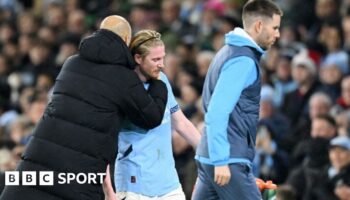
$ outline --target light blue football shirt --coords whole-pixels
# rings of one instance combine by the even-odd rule
[[[175,163],[173,157],[171,138],[171,114],[179,110],[179,107],[174,96],[169,82],[165,74],[161,73],[161,80],[166,84],[168,91],[168,101],[166,107],[164,116],[161,125],[153,129],[147,131],[136,126],[129,122],[125,122],[119,135],[118,148],[118,153],[115,168],[115,180],[116,190],[119,192],[132,192],[148,196],[160,196],[170,192],[180,187],[179,179],[175,167]],[[145,88],[148,88],[149,84],[145,84]]]

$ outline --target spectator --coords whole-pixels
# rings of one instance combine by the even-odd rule
[[[73,10],[70,12],[69,13],[67,21],[67,32],[73,34],[77,34],[75,35],[81,36],[86,32],[87,28],[86,19],[85,21],[86,16],[85,12],[82,10]]]
[[[279,148],[274,138],[274,136],[271,130],[268,126],[262,124],[258,128],[256,142],[256,152],[255,157],[253,161],[253,172],[255,176],[260,178],[264,180],[271,180],[275,183],[279,184],[284,182],[287,175],[288,170],[286,170],[288,165],[288,160],[287,156],[285,152]]]
[[[334,116],[342,111],[349,110],[350,106],[350,76],[347,76],[342,79],[341,86],[341,96],[337,99],[336,103],[332,108],[331,112]]]
[[[198,78],[199,82],[204,83],[205,77],[206,75],[211,62],[214,57],[215,54],[213,52],[209,51],[200,51],[202,52],[198,52],[198,54],[196,57],[196,63],[198,75],[197,80]]]
[[[342,33],[344,37],[344,42],[343,47],[345,51],[349,53],[350,49],[350,13],[349,13],[343,17],[342,20],[342,27],[343,33]]]
[[[317,183],[307,191],[307,199],[324,200],[335,200],[337,199],[346,200],[350,199],[350,140],[348,137],[340,136],[331,140],[330,145],[329,154],[329,158],[331,163],[329,167],[327,167],[319,178],[315,179]]]
[[[68,33],[64,35],[62,35],[61,39],[58,44],[58,48],[59,48],[57,55],[55,59],[55,67],[60,68],[61,68],[65,60],[69,57],[77,53],[79,44],[81,38],[80,38],[79,34],[72,33]]]
[[[304,140],[310,138],[311,126],[312,120],[320,116],[328,115],[330,113],[331,105],[332,107],[332,102],[328,95],[324,93],[320,92],[315,92],[310,98],[308,104],[308,115],[304,118],[300,118],[294,128],[287,132],[287,133],[284,138],[283,138],[280,146],[285,150],[290,153],[298,144],[299,143]]]
[[[34,125],[27,116],[21,115],[23,116],[19,116],[11,125],[9,134],[11,139],[14,143],[24,145],[27,143],[30,136],[34,127]]]
[[[321,138],[320,141],[322,140],[326,141],[323,143],[328,143],[331,139],[337,136],[337,129],[335,121],[331,116],[327,115],[321,115],[312,119],[312,126],[310,136],[312,137],[309,139],[305,139],[298,143],[294,150],[291,159],[292,168],[293,167],[299,164],[297,163],[302,163],[304,160],[308,158],[309,149],[314,146],[309,143],[311,143],[315,144],[315,139]],[[326,151],[326,145],[322,146],[321,143],[319,144],[320,151]],[[321,158],[323,157],[325,158],[324,154],[321,154],[317,156]]]
[[[273,98],[275,94],[273,89],[269,86],[267,85],[263,85],[261,91],[260,107],[259,118],[259,123],[267,125],[270,129],[272,136],[277,143],[279,145],[280,145],[281,139],[285,137],[285,134],[289,131],[290,127],[290,123],[289,119],[280,113],[278,109],[277,110],[273,102]]]
[[[279,54],[279,57],[277,61],[276,68],[276,72],[274,76],[272,78],[272,86],[273,84],[275,90],[274,101],[274,105],[278,108],[280,108],[284,100],[286,94],[295,90],[296,90],[297,86],[296,82],[292,79],[291,59],[294,57],[289,53],[285,52]]]
[[[321,65],[320,74],[320,79],[321,85],[319,88],[319,90],[324,92],[328,94],[331,98],[334,103],[340,96],[341,94],[341,81],[343,77],[347,75],[349,71],[348,66],[349,58],[348,60],[348,55],[344,52],[338,52],[336,53],[332,53],[327,55],[324,61]]]
[[[341,112],[335,116],[335,118],[338,128],[338,134],[341,136],[350,136],[349,126],[350,124],[350,112],[348,111],[343,111]]]
[[[315,187],[318,182],[318,178],[324,169],[329,163],[328,159],[323,155],[327,154],[328,148],[329,140],[322,138],[315,138],[304,143],[303,148],[304,153],[305,151],[305,159],[298,164],[296,168],[292,169],[287,177],[286,184],[290,185],[296,193],[296,199],[302,199],[309,200],[308,195],[308,191],[314,187]]]
[[[317,74],[316,67],[313,61],[308,57],[307,52],[303,51],[294,57],[292,61],[292,75],[293,79],[297,82],[298,88],[291,92],[286,94],[284,101],[281,108],[282,112],[291,120],[291,124],[295,125],[300,118],[306,117],[307,111],[307,104],[313,92],[317,90],[318,85],[317,80]]]

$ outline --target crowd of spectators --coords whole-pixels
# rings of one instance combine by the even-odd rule
[[[165,71],[172,85],[174,93],[186,116],[201,130],[204,118],[201,106],[201,92],[206,73],[212,58],[224,43],[226,33],[241,25],[240,13],[246,0],[5,0],[0,0],[0,171],[14,170],[22,152],[30,139],[32,130],[40,119],[50,98],[50,93],[63,62],[70,56],[78,52],[80,40],[93,32],[98,27],[101,20],[108,15],[117,14],[126,17],[130,22],[134,32],[144,29],[152,29],[160,32],[166,45]],[[265,53],[261,61],[263,80],[261,94],[261,104],[259,124],[256,143],[257,153],[253,165],[255,175],[266,180],[272,180],[281,186],[279,199],[350,199],[350,69],[349,65],[350,47],[350,0],[276,0],[284,12],[280,30],[281,36],[276,45]],[[173,147],[176,164],[182,185],[189,199],[197,176],[194,159],[194,150],[180,137],[174,132],[173,139]]]

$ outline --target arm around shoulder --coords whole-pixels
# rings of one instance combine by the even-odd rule
[[[131,122],[140,127],[146,129],[151,129],[156,127],[160,125],[162,121],[167,102],[168,92],[166,86],[162,81],[158,80],[151,80],[150,85],[148,92],[145,89],[141,81],[137,84],[130,88],[128,92],[128,98],[126,104],[128,105],[124,110],[124,111]]]

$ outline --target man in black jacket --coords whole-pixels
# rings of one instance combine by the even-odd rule
[[[57,173],[104,173],[108,164],[112,162],[117,152],[117,134],[123,121],[127,118],[139,126],[148,129],[158,126],[161,122],[167,100],[167,90],[164,84],[159,80],[151,81],[148,93],[144,88],[142,83],[133,70],[135,65],[127,46],[131,37],[131,28],[126,20],[118,16],[111,16],[104,19],[99,30],[90,36],[82,40],[79,49],[79,54],[71,57],[66,60],[58,77],[53,92],[52,99],[46,109],[43,117],[37,126],[18,167],[17,171],[54,171],[54,186],[20,186],[6,186],[0,199],[5,200],[98,200],[104,198],[101,184],[80,184],[76,181],[70,184],[58,184]]]

